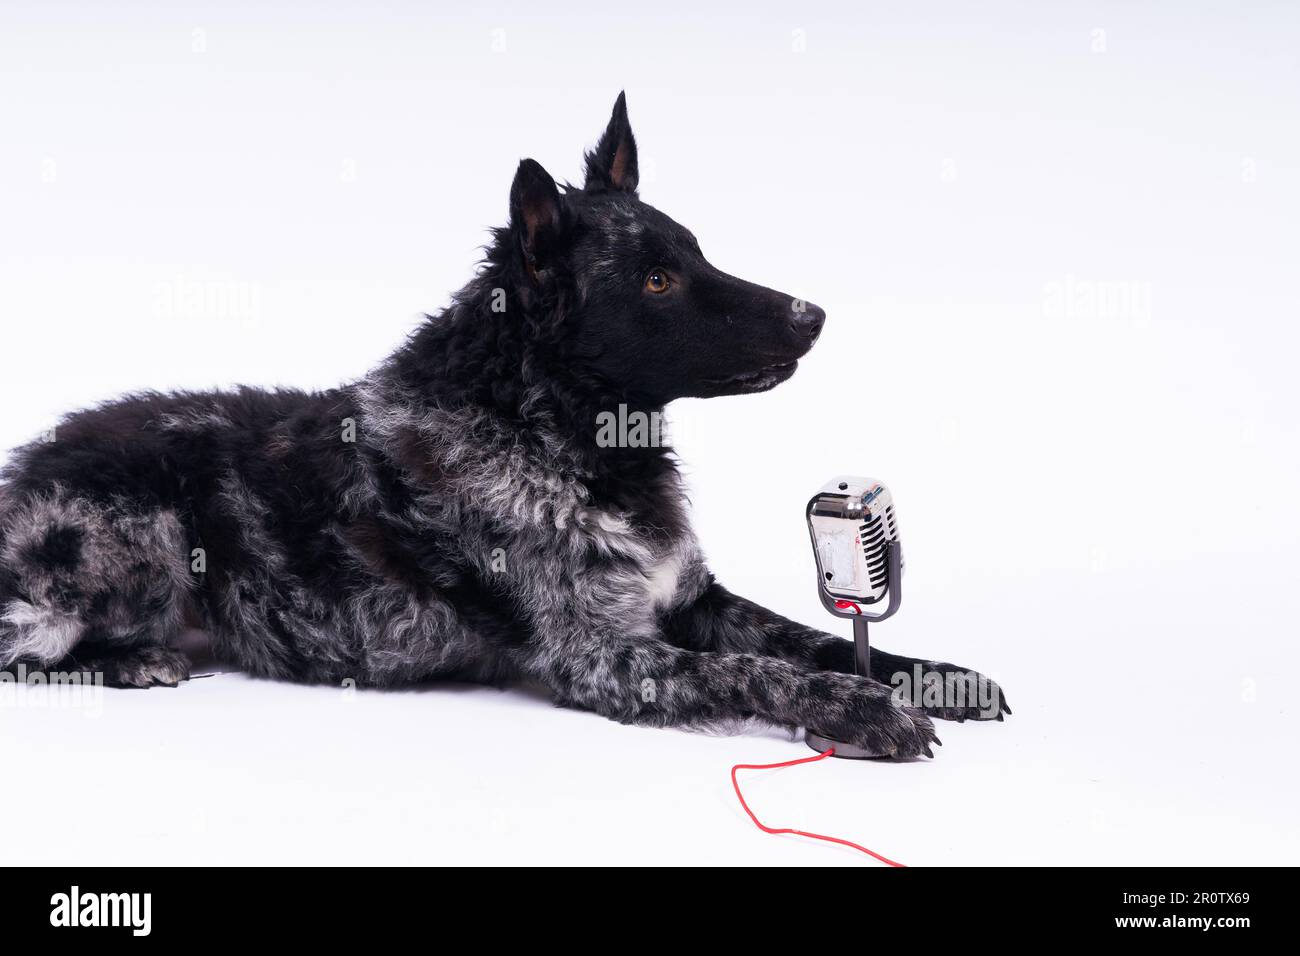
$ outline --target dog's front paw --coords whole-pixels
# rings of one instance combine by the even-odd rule
[[[820,734],[856,745],[874,753],[902,758],[922,756],[933,757],[932,744],[941,745],[931,720],[919,709],[897,703],[889,688],[875,681],[853,675],[824,672],[809,676],[807,691],[810,711],[805,723]]]
[[[994,681],[979,672],[948,663],[920,662],[910,670],[891,675],[890,682],[896,702],[914,707],[933,717],[961,722],[968,720],[1003,720],[1005,715],[1012,714],[1001,687]]]

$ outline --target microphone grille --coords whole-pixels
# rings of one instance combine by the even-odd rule
[[[892,501],[888,501],[882,510],[868,516],[867,520],[859,526],[859,534],[866,563],[868,577],[873,591],[882,591],[888,586],[887,544],[898,540],[897,528]]]

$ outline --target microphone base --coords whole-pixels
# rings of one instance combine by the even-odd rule
[[[834,748],[834,757],[848,759],[881,759],[889,757],[889,754],[873,752],[860,747],[819,734],[810,729],[806,729],[805,741],[811,749],[821,752]],[[858,616],[853,618],[855,673],[864,676],[870,676],[870,647],[868,629],[868,619]]]
[[[810,748],[818,752],[824,752],[829,749],[834,749],[833,757],[848,759],[886,759],[891,755],[869,751],[855,745],[835,740],[810,730],[806,730],[805,741]]]

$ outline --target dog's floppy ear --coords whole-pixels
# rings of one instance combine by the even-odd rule
[[[510,222],[512,230],[518,238],[519,246],[529,273],[535,278],[537,271],[548,266],[562,234],[564,217],[559,192],[553,179],[541,165],[531,158],[520,161],[512,186],[510,198]]]
[[[608,125],[596,147],[585,155],[586,167],[585,189],[609,189],[635,193],[638,185],[638,172],[637,149],[628,118],[625,93],[620,92]]]

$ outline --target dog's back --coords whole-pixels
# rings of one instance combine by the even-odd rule
[[[52,665],[73,653],[96,659],[129,648],[166,644],[191,612],[201,611],[205,622],[236,609],[243,588],[269,584],[273,574],[301,574],[319,551],[294,538],[294,531],[334,506],[347,471],[338,446],[343,406],[338,393],[319,395],[246,389],[229,393],[140,395],[67,417],[48,437],[19,449],[6,469],[0,575],[5,590],[0,617],[0,665],[19,660]],[[259,671],[277,673],[286,653],[271,651]],[[240,491],[253,485],[260,489],[256,499]],[[170,677],[179,673],[179,663],[163,668]]]

